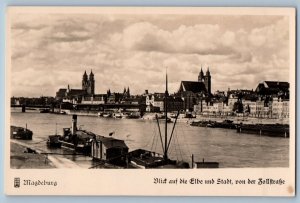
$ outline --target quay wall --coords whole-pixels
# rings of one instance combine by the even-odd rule
[[[98,111],[81,110],[63,110],[67,113],[65,114],[76,114],[80,116],[98,116]]]
[[[214,121],[221,122],[225,120],[231,120],[236,124],[241,124],[239,123],[248,124],[289,124],[289,119],[282,119],[262,118],[245,117],[233,116],[226,116],[228,117],[220,116],[203,116],[197,115],[196,118],[184,118],[184,114],[180,114],[178,118],[177,122],[184,122],[188,123],[194,121]],[[98,116],[99,111],[85,110],[73,110],[61,109],[67,114],[76,114],[82,116]],[[142,119],[149,120],[155,120],[155,115],[158,113],[145,113],[142,118]]]

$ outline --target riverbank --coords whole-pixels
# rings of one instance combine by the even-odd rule
[[[20,144],[16,142],[11,141],[10,146],[10,162],[11,168],[18,169],[46,169],[55,168],[54,164],[50,161],[46,155],[38,153],[39,152],[33,153],[28,153],[28,151],[27,147]]]
[[[282,119],[266,118],[245,117],[235,116],[211,116],[197,115],[196,118],[185,118],[185,114],[180,114],[178,117],[177,122],[190,123],[193,121],[212,121],[221,122],[225,120],[232,120],[234,124],[241,124],[239,123],[248,124],[289,124],[289,118]],[[75,114],[83,116],[91,116],[96,117],[98,116],[98,112],[94,111],[90,111],[64,110],[67,114]],[[146,112],[148,113],[144,113],[143,117],[139,119],[148,120],[155,120],[155,118],[156,114],[160,114],[161,113],[152,113]],[[168,117],[171,117],[171,113],[168,113]],[[175,121],[174,117],[172,120]]]
[[[232,120],[234,124],[241,124],[239,123],[248,124],[287,124],[288,126],[290,119],[288,118],[260,118],[245,116],[244,117],[240,116],[231,116],[213,115],[215,116],[209,115],[196,115],[196,118],[185,118],[185,114],[180,114],[178,118],[177,122],[188,123],[190,123],[194,121],[212,121],[221,122],[225,120]],[[80,116],[98,117],[98,111],[80,110],[70,110],[62,109],[63,112],[68,115],[76,114]],[[142,118],[139,119],[146,120],[155,120],[155,115],[158,113],[155,113],[145,112]],[[39,113],[38,109],[34,110],[27,111],[25,112],[34,113]],[[19,109],[14,108],[10,108],[12,112],[19,112]],[[55,112],[59,112],[61,110],[57,109],[54,109]],[[172,117],[170,113],[168,113],[168,117]],[[176,119],[172,118],[173,122]],[[60,115],[60,112],[56,114]]]
[[[28,169],[33,168],[38,169],[61,168],[87,168],[91,166],[87,166],[83,165],[79,165],[73,161],[64,157],[60,155],[49,153],[45,151],[34,147],[30,145],[17,140],[11,140],[11,168],[22,169]],[[29,151],[34,153],[28,153],[28,148],[30,149]]]
[[[250,135],[243,133],[238,133],[234,130],[218,128],[208,128],[192,127],[187,123],[179,122],[174,131],[174,142],[170,146],[170,158],[186,161],[191,161],[191,154],[194,154],[195,162],[203,159],[220,163],[220,168],[267,167],[288,167],[290,139],[274,139],[274,137]],[[26,113],[16,112],[11,114],[11,124],[17,126],[24,126],[24,122],[26,121],[28,128],[33,131],[33,141],[14,140],[27,144],[32,148],[54,154],[49,154],[49,159],[52,157],[57,160],[57,168],[71,168],[78,167],[87,169],[97,164],[97,162],[93,162],[91,157],[67,155],[58,155],[61,154],[72,154],[72,152],[63,148],[59,150],[54,150],[47,148],[46,141],[49,135],[53,135],[57,127],[57,133],[63,135],[63,128],[71,126],[72,118],[70,115],[35,113]],[[131,151],[139,148],[157,151],[161,150],[159,143],[159,134],[156,121],[136,119],[118,119],[88,116],[79,116],[78,121],[78,125],[82,129],[87,130],[102,135],[109,135],[109,133],[114,132],[112,137],[125,141]],[[169,132],[171,132],[173,125],[168,124]]]

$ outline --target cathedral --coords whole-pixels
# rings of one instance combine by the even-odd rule
[[[198,81],[181,81],[178,93],[183,100],[184,102],[184,109],[193,111],[194,105],[198,103],[197,101],[200,95],[202,96],[200,97],[211,97],[211,75],[208,67],[205,76],[201,66],[201,69],[198,76]]]
[[[206,72],[206,75],[204,75],[202,68],[201,66],[201,70],[198,76],[198,82],[200,82],[204,83],[204,84],[206,88],[207,93],[210,95],[211,93],[211,77],[209,69],[209,66]]]
[[[180,87],[178,92],[180,93],[185,92],[191,92],[196,94],[198,93],[202,93],[208,96],[212,95],[211,94],[211,75],[208,67],[205,76],[201,66],[201,70],[198,76],[198,81],[181,81]]]
[[[96,94],[95,93],[95,82],[94,75],[92,71],[91,72],[89,76],[87,74],[85,70],[82,81],[82,90],[84,90],[87,94],[92,95]]]
[[[83,75],[82,82],[82,88],[80,89],[76,89],[70,88],[69,84],[67,87],[68,88],[63,88],[59,89],[56,93],[56,99],[72,99],[76,98],[78,100],[84,96],[94,96],[95,94],[95,81],[93,72],[90,73],[89,76],[87,75],[86,70]]]

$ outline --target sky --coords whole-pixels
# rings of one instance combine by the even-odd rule
[[[19,15],[13,15],[11,19],[11,91],[12,96],[38,97],[42,96],[55,96],[56,91],[60,88],[67,88],[68,83],[73,89],[80,89],[83,74],[85,69],[89,75],[91,69],[95,75],[95,93],[105,93],[109,89],[113,92],[123,92],[124,87],[129,87],[131,94],[142,94],[146,89],[150,92],[164,92],[165,76],[166,67],[168,69],[169,87],[169,93],[177,92],[181,81],[197,81],[201,66],[205,74],[208,66],[212,77],[212,91],[232,89],[255,89],[258,83],[265,80],[284,81],[289,81],[289,20],[287,16],[231,15],[155,15],[145,14],[140,15],[118,14],[114,15],[74,13],[65,14],[59,13],[28,13]]]

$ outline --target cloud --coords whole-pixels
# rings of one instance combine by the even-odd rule
[[[33,14],[14,18],[11,29],[12,55],[12,71],[14,75],[12,91],[15,95],[54,95],[58,88],[65,87],[69,84],[75,88],[80,88],[82,75],[85,70],[93,69],[96,81],[96,92],[103,93],[108,89],[115,91],[122,91],[124,87],[129,86],[133,94],[141,94],[146,88],[153,92],[164,92],[164,68],[168,67],[170,92],[177,91],[181,80],[189,80],[196,81],[201,67],[206,71],[209,65],[212,77],[212,91],[230,88],[254,88],[260,80],[289,80],[289,38],[288,19],[281,16],[200,16],[174,15],[159,16],[143,15],[117,15],[75,14]],[[39,89],[42,84],[43,90]]]
[[[206,25],[208,24],[189,26],[182,25],[178,29],[171,31],[164,30],[148,22],[140,22],[131,25],[124,29],[122,33],[118,33],[111,37],[114,44],[122,44],[126,49],[149,52],[154,51],[154,52],[190,54],[209,55],[229,55],[233,53],[233,50],[231,46],[234,40],[234,32],[227,32],[223,34],[218,25]]]

